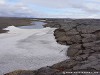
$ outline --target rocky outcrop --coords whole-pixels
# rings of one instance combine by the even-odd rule
[[[16,71],[14,71],[3,75],[35,75],[35,71],[25,70],[18,70]]]
[[[99,59],[100,53],[100,46],[99,48],[100,44],[100,20],[86,20],[88,21],[84,20],[83,21],[81,20],[70,20],[69,22],[67,21],[63,22],[63,24],[58,22],[60,26],[58,30],[57,28],[54,33],[54,35],[58,43],[66,45],[70,45],[69,49],[67,50],[66,55],[70,57],[70,59],[68,60],[66,60],[57,64],[53,65],[52,68],[55,69],[55,68],[57,69],[61,68],[62,69],[63,67],[63,71],[71,71],[71,72],[75,71],[79,71],[98,72],[100,71],[100,57]],[[81,74],[84,75],[88,75],[86,74]],[[93,74],[96,75],[100,75],[98,74]],[[69,74],[72,75],[74,74]],[[79,75],[78,73],[77,75]]]
[[[36,72],[32,74],[35,75],[100,75],[100,20],[97,19],[93,20],[95,19],[88,20],[90,19],[85,20],[77,19],[78,20],[66,19],[65,20],[61,19],[63,20],[53,20],[49,22],[51,23],[46,24],[46,26],[58,28],[54,31],[54,35],[57,42],[64,45],[68,45],[70,46],[66,52],[66,55],[70,57],[70,59],[66,60],[48,67],[41,68],[36,71],[34,71]],[[71,73],[67,74],[67,73],[65,74],[64,72],[82,72],[80,73]],[[91,73],[81,73],[83,72],[93,72]],[[21,74],[24,75],[32,75],[30,74]],[[4,74],[7,75],[13,75],[11,74]],[[99,72],[97,73],[92,73],[94,72]],[[15,75],[19,75],[17,74],[12,74]]]

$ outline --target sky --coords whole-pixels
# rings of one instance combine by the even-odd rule
[[[100,18],[100,0],[0,0],[0,16],[6,16],[10,17],[8,16],[15,17],[27,17],[42,18]]]

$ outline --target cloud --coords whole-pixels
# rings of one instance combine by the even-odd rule
[[[37,16],[37,12],[36,12],[29,8],[28,7],[28,6],[24,4],[19,2],[14,4],[12,4],[9,2],[2,0],[0,0],[0,16],[8,16],[21,17],[35,17],[36,14]],[[34,14],[32,13],[34,12]]]
[[[0,0],[0,5],[5,3],[5,0]]]
[[[41,17],[39,18],[44,17],[55,17],[64,18],[62,17],[67,18],[100,18],[100,8],[99,10],[100,6],[100,1],[98,0],[0,0],[0,16],[16,16],[31,17],[39,17],[37,18]]]
[[[65,13],[66,18],[67,17],[73,17],[71,18],[75,17],[73,18],[77,17],[75,18],[80,17],[80,18],[84,17],[82,18],[86,17],[84,18],[88,17],[87,18],[91,16],[92,17],[94,15],[98,15],[100,18],[99,14],[100,10],[100,1],[98,0],[21,0],[25,3],[29,3],[30,5],[30,3],[34,5],[41,6],[39,7],[44,7],[45,9],[45,7],[49,9],[51,9],[49,8],[54,9],[54,11],[52,10],[53,12],[56,11],[56,9],[59,9],[58,13],[57,11],[56,14],[54,13],[56,15],[52,15],[55,16],[56,18],[56,16],[61,17],[61,15],[60,13],[58,16],[58,14],[61,10],[63,15],[62,16],[63,18]],[[67,10],[65,11],[67,12],[63,13],[62,9]],[[77,14],[74,15],[74,14],[76,10]],[[99,18],[95,16],[94,16],[93,18]],[[68,15],[72,14],[71,15],[71,16]],[[52,14],[49,15],[51,16]]]

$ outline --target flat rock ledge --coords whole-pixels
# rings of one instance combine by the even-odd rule
[[[9,73],[3,75],[100,75],[100,20],[98,19],[75,19],[77,20],[71,19],[47,19],[47,21],[48,23],[44,26],[49,27],[54,27],[58,28],[54,31],[54,35],[57,42],[64,45],[68,45],[70,46],[66,52],[66,56],[68,56],[71,58],[58,63],[51,66],[41,68],[35,71],[28,71],[22,70],[16,71]],[[66,73],[69,72],[71,73]],[[84,72],[86,73],[83,73]],[[89,73],[90,72],[92,73]]]

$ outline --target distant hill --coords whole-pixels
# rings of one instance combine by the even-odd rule
[[[29,25],[31,23],[32,19],[33,18],[24,18],[12,17],[0,17],[0,29],[4,28],[11,25],[17,26],[24,25]]]

